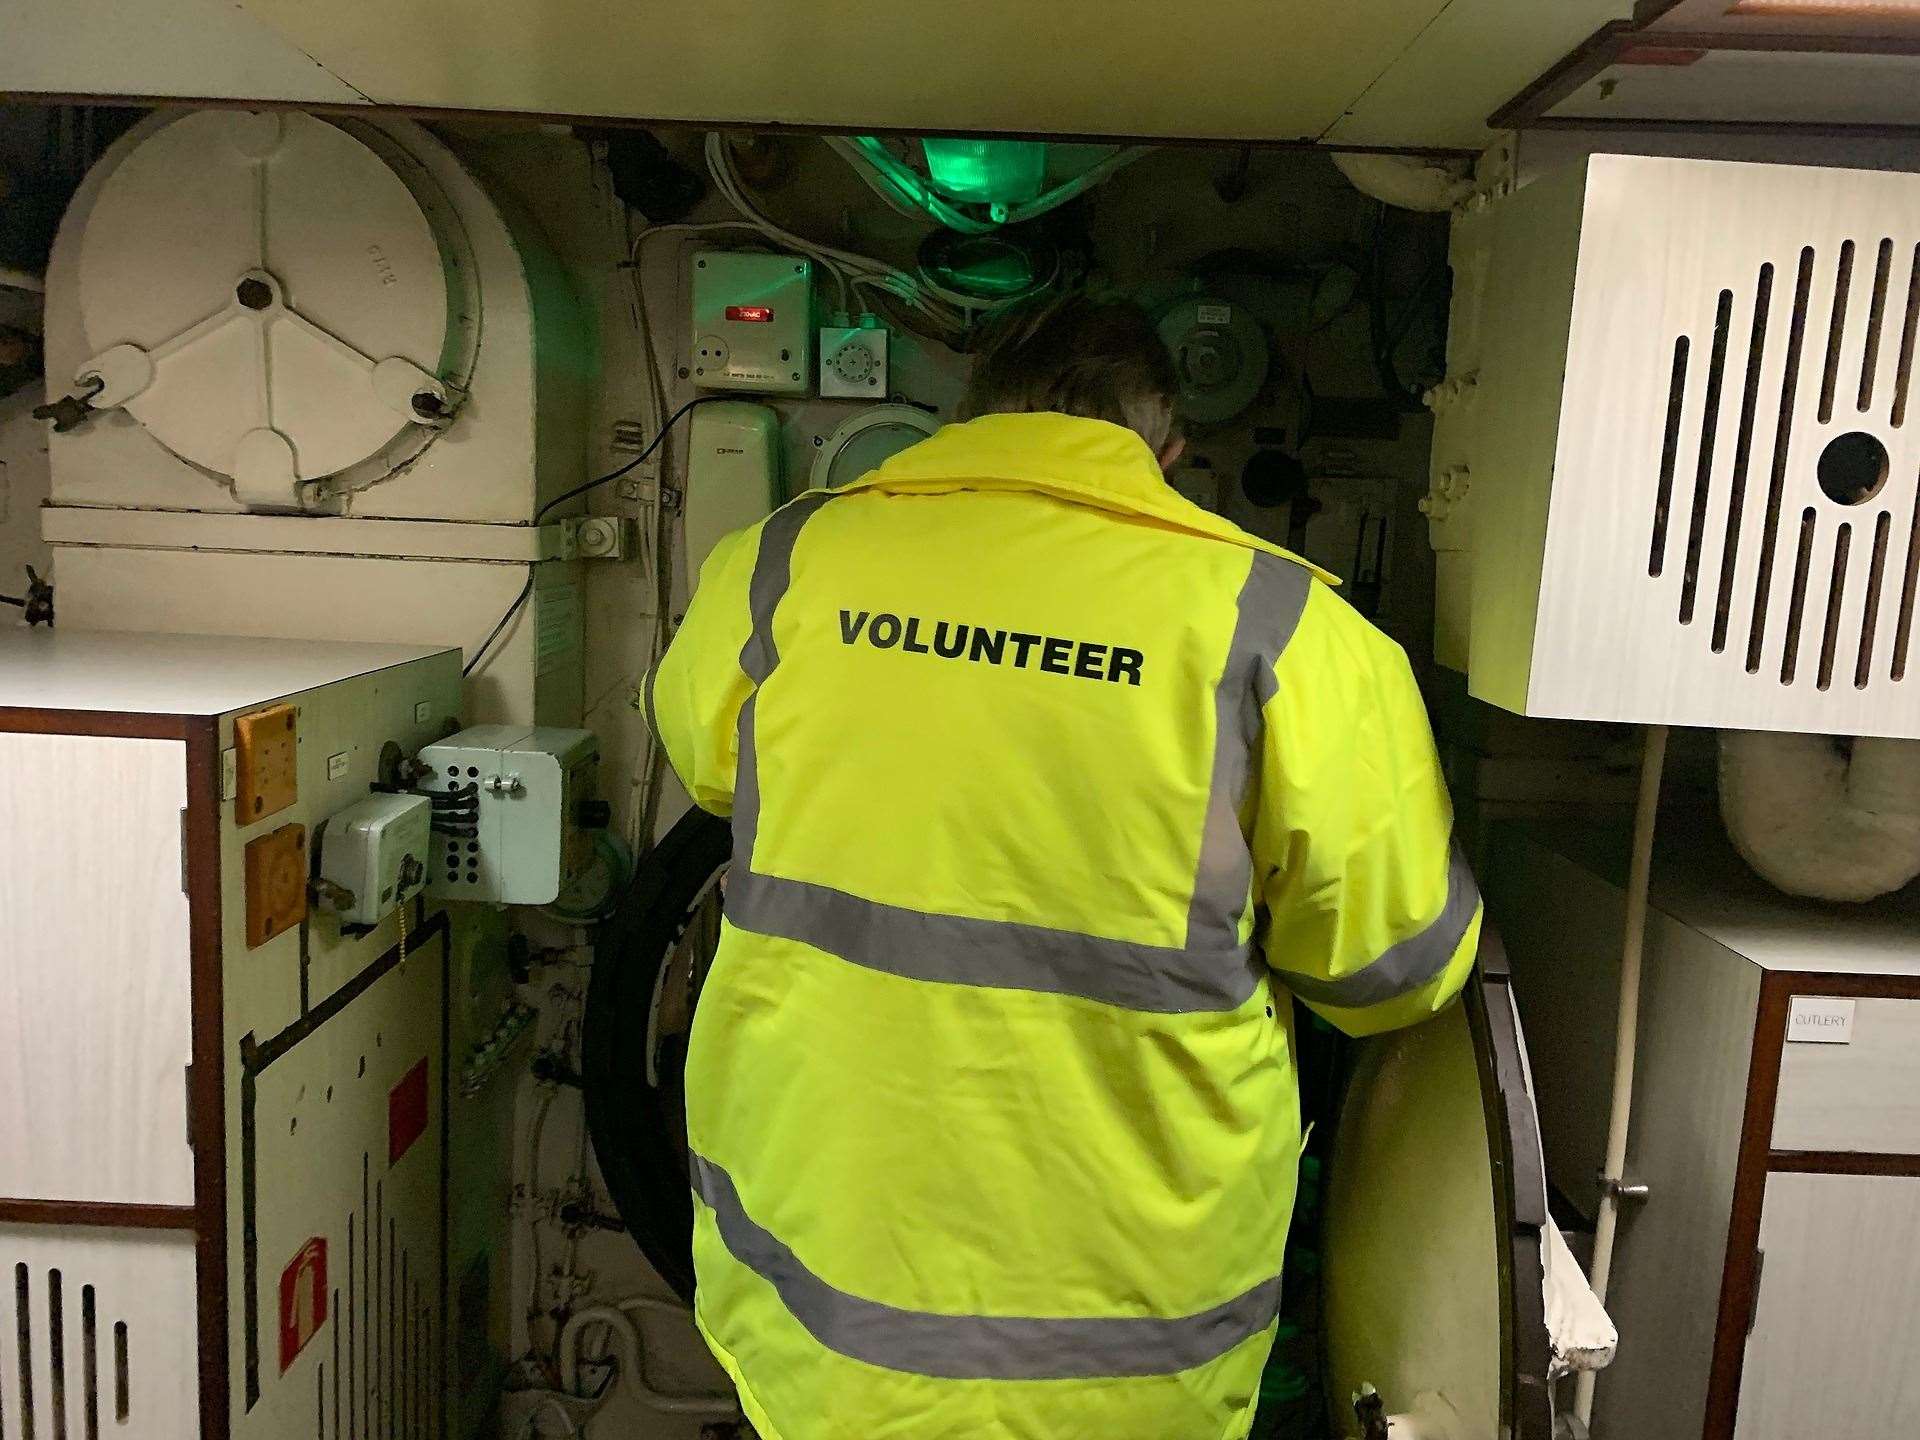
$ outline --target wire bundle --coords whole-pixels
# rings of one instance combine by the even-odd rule
[[[479,787],[477,782],[443,792],[430,792],[431,832],[457,839],[477,839],[479,832]]]
[[[976,301],[948,292],[938,291],[913,273],[876,258],[809,239],[776,224],[759,206],[739,173],[725,136],[715,131],[707,136],[705,150],[707,165],[717,189],[747,223],[778,244],[813,258],[835,282],[841,310],[853,310],[852,296],[862,289],[881,292],[906,308],[914,327],[949,346],[962,347],[973,322],[972,309],[988,309],[998,301]]]

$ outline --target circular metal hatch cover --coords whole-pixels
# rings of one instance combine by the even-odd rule
[[[422,391],[447,400],[437,377],[462,309],[430,210],[388,159],[341,126],[300,113],[208,111],[167,123],[130,152],[105,180],[89,215],[79,254],[77,291],[94,373],[106,381],[100,404],[121,403],[170,452],[217,475],[242,478],[249,468],[281,472],[290,483],[334,474],[374,457],[409,428],[444,421],[444,407],[412,403]]]
[[[1324,1237],[1325,1352],[1327,1393],[1336,1427],[1353,1428],[1352,1396],[1366,1383],[1378,1390],[1389,1412],[1411,1415],[1425,1433],[1518,1440],[1552,1440],[1551,1346],[1544,1315],[1542,1231],[1547,1223],[1545,1179],[1524,1043],[1498,938],[1489,928],[1482,936],[1481,963],[1458,1004],[1423,1024],[1363,1041],[1344,1099],[1329,1172]]]

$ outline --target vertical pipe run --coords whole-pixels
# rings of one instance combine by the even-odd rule
[[[1604,1306],[1610,1277],[1628,1140],[1635,1068],[1644,938],[1654,837],[1669,730],[1664,724],[1647,728],[1635,814],[1631,862],[1626,893],[1610,1114],[1590,1283],[1596,1297]],[[1583,1427],[1590,1426],[1596,1375],[1588,1370],[1578,1377],[1574,1411]]]

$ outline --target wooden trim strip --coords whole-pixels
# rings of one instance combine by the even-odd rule
[[[1865,1176],[1920,1177],[1920,1155],[1857,1152],[1771,1151],[1768,1158],[1769,1173],[1821,1174]]]
[[[225,1440],[229,1434],[228,1243],[220,835],[221,789],[218,721],[205,716],[187,721],[187,768],[186,875],[190,911],[191,1029],[192,1070],[189,1087],[189,1131],[193,1146],[195,1208],[201,1218],[196,1258],[201,1440]]]
[[[1633,22],[1619,19],[1602,26],[1556,64],[1493,112],[1486,122],[1491,130],[1528,129],[1549,111],[1614,62],[1639,37]]]
[[[1642,31],[1636,37],[1644,48],[1741,52],[1781,52],[1797,54],[1859,54],[1893,56],[1920,56],[1920,36],[1879,36],[1745,32],[1691,32],[1677,31]]]
[[[1774,972],[1763,976],[1754,1033],[1719,1305],[1702,1440],[1733,1440],[1748,1330],[1758,1282],[1757,1251],[1790,998],[1796,989],[1790,972]]]
[[[1776,971],[1767,976],[1768,981],[1780,985],[1786,995],[1850,997],[1857,998],[1920,999],[1920,975],[1832,974],[1802,971]]]
[[[1538,131],[1581,131],[1624,134],[1647,133],[1702,134],[1733,136],[1790,136],[1850,139],[1911,139],[1920,134],[1920,124],[1810,123],[1779,121],[1716,121],[1652,118],[1635,120],[1615,117],[1542,117],[1528,123],[1527,128]]]
[[[1800,124],[1792,122],[1710,122],[1607,117],[1551,116],[1547,113],[1632,50],[1709,51],[1920,56],[1920,36],[1884,37],[1671,31],[1644,28],[1652,15],[1640,14],[1632,21],[1615,21],[1605,25],[1493,113],[1486,122],[1490,129],[1510,130],[1534,128],[1631,130],[1663,128],[1750,134],[1790,133],[1904,137],[1913,134],[1917,127],[1905,125]]]
[[[133,1203],[13,1198],[0,1197],[0,1224],[9,1224],[193,1231],[197,1228],[198,1212],[194,1206],[164,1205]]]
[[[187,740],[201,720],[183,715],[73,710],[50,708],[0,706],[0,732],[88,736],[111,738],[143,738]]]

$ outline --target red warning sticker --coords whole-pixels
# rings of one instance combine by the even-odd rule
[[[301,1351],[326,1322],[328,1310],[327,1243],[325,1237],[314,1237],[307,1242],[281,1273],[279,1289],[279,1370],[284,1374]]]
[[[428,1064],[424,1056],[389,1093],[389,1164],[396,1163],[425,1132],[428,1122],[429,1102]]]

